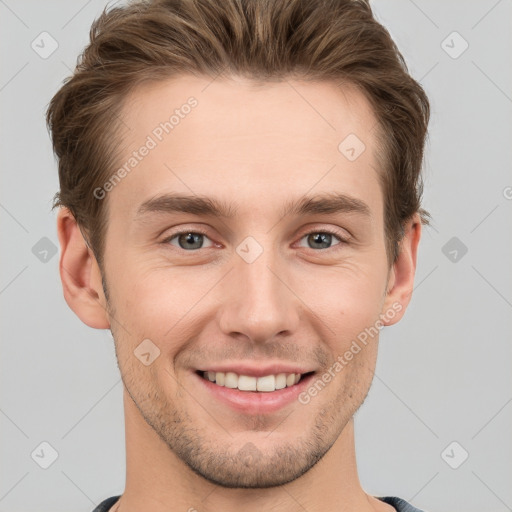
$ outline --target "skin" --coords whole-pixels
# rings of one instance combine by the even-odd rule
[[[294,362],[315,369],[320,377],[363,331],[385,315],[384,326],[398,322],[403,315],[411,297],[421,225],[417,214],[407,224],[398,260],[390,266],[386,256],[382,192],[378,180],[376,120],[365,98],[351,86],[341,89],[330,82],[286,82],[255,85],[239,78],[224,80],[182,76],[177,79],[145,85],[132,93],[123,106],[124,140],[120,165],[141,145],[156,126],[193,95],[199,103],[107,196],[109,208],[104,271],[109,299],[107,303],[98,265],[69,211],[63,207],[58,214],[58,231],[61,248],[60,271],[66,302],[84,323],[96,329],[111,329],[124,386],[127,468],[125,491],[119,502],[119,512],[155,512],[195,508],[199,512],[277,510],[284,512],[392,511],[392,507],[365,493],[359,482],[355,457],[353,415],[365,399],[373,377],[377,354],[377,335],[307,404],[295,402],[274,413],[256,415],[235,411],[206,393],[192,370],[205,364],[232,361]],[[135,220],[140,203],[163,192],[203,195],[236,204],[239,213],[232,219],[177,213],[158,213]],[[371,214],[343,213],[302,217],[280,215],[285,200],[324,192],[340,192],[365,202]],[[338,150],[338,145],[351,132],[365,142],[366,150],[352,163]],[[253,263],[247,263],[235,250],[248,235],[256,239],[264,251]],[[161,354],[147,367],[133,353],[142,340],[150,338]],[[350,239],[343,243],[335,236],[323,246],[306,235],[324,232],[333,228]],[[180,230],[195,232],[198,228],[207,232],[197,245],[178,238],[164,241]],[[402,309],[388,318],[394,303]]]

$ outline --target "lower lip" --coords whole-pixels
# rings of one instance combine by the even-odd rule
[[[193,374],[207,392],[211,393],[216,399],[237,411],[247,414],[266,414],[274,412],[298,400],[298,396],[306,390],[314,376],[313,373],[303,378],[295,385],[271,392],[240,391],[236,388],[230,388],[218,385],[200,376],[194,372]]]

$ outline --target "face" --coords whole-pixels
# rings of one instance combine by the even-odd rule
[[[132,94],[124,106],[124,143],[120,167],[136,154],[129,171],[109,191],[104,275],[108,290],[111,328],[123,381],[134,405],[130,414],[140,414],[176,456],[202,477],[225,487],[270,487],[294,480],[310,469],[332,446],[367,395],[376,363],[377,334],[350,359],[345,355],[365,330],[377,324],[390,306],[385,296],[390,275],[385,246],[382,191],[379,185],[375,135],[376,121],[364,97],[354,90],[327,83],[282,82],[253,85],[240,79],[227,81],[182,77],[176,80],[147,85]],[[245,391],[228,387],[280,382],[295,370],[304,375],[298,383],[275,391]],[[219,383],[208,382],[201,374],[205,370],[246,375],[236,382],[212,372]]]

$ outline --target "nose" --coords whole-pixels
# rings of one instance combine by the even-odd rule
[[[219,326],[223,333],[230,336],[244,336],[254,343],[264,343],[273,339],[278,335],[289,335],[295,333],[299,323],[301,302],[293,290],[289,268],[285,261],[279,261],[274,250],[264,250],[262,254],[254,261],[250,263],[234,254],[234,268],[223,281],[220,293],[222,298],[219,313]]]

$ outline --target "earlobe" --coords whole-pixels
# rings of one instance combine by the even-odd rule
[[[398,322],[403,316],[412,296],[417,259],[417,251],[421,234],[421,220],[418,214],[415,214],[404,228],[404,236],[400,243],[400,249],[398,257],[390,270],[387,287],[387,292],[383,309],[381,313],[384,325],[392,325]]]
[[[107,310],[107,305],[103,290],[100,270],[93,252],[87,245],[76,221],[69,209],[62,207],[59,211],[57,217],[57,230],[61,251],[59,265],[59,270],[63,288],[64,297],[68,305],[85,324],[91,327],[99,329],[108,329],[110,325]]]

